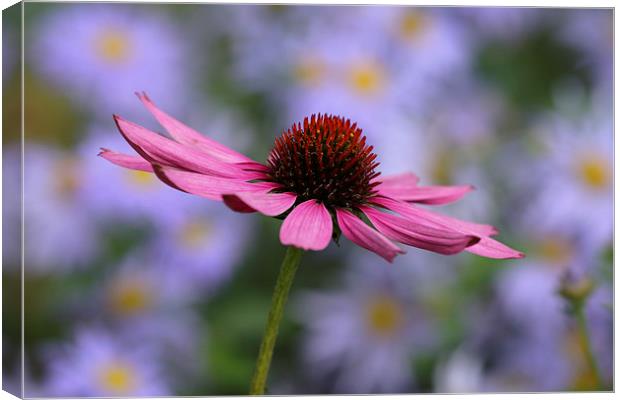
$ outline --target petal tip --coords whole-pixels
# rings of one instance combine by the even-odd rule
[[[399,248],[399,250],[395,252],[388,257],[385,257],[383,258],[391,264],[392,264],[394,260],[398,255],[402,255],[406,254],[406,251],[402,249]]]
[[[144,102],[152,102],[145,91],[137,91],[133,93],[139,98],[137,99],[139,99]]]

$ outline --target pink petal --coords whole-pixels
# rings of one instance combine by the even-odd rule
[[[240,162],[233,164],[245,170],[252,171],[257,171],[267,173],[271,170],[270,169],[269,167],[263,164],[259,163],[255,161],[249,161],[245,162]]]
[[[136,151],[149,161],[155,163],[227,178],[260,179],[265,177],[265,173],[259,172],[245,171],[233,164],[226,163],[196,149],[170,140],[143,127],[125,120],[117,116],[114,116],[119,131]]]
[[[386,188],[379,184],[377,191],[381,194],[395,199],[433,205],[447,204],[458,200],[471,190],[473,190],[473,186],[468,185],[460,186],[419,186],[407,188]]]
[[[442,254],[455,254],[476,243],[480,240],[477,236],[464,234],[454,230],[435,228],[423,225],[399,216],[382,212],[370,207],[364,206],[360,208],[369,219],[378,231],[390,239],[412,246],[428,250]]]
[[[163,182],[177,189],[206,198],[221,201],[223,194],[233,193],[241,191],[263,190],[267,191],[273,188],[273,185],[258,183],[250,183],[245,181],[201,174],[193,172],[181,170],[169,167],[156,165],[154,168],[156,174]]]
[[[396,190],[401,189],[407,189],[412,188],[417,186],[419,179],[416,175],[410,172],[400,174],[376,177],[374,182],[380,182],[379,187]]]
[[[205,152],[221,161],[232,163],[239,162],[253,162],[251,159],[203,135],[167,114],[158,108],[156,106],[144,92],[142,93],[135,93],[138,97],[147,108],[172,137],[180,143],[198,147],[201,151]]]
[[[256,191],[254,192],[239,192],[232,194],[227,194],[223,196],[224,203],[234,210],[241,212],[249,212],[258,211],[263,214],[269,216],[277,216],[285,212],[295,203],[297,196],[291,193],[269,193]]]
[[[377,254],[390,262],[399,254],[406,253],[380,233],[366,224],[359,218],[348,211],[341,209],[336,209],[337,218],[338,224],[345,237],[360,246]]]
[[[222,195],[222,199],[225,204],[232,210],[236,212],[243,213],[253,213],[257,211],[257,210],[251,207],[246,203],[242,200],[236,196],[232,195]]]
[[[504,259],[523,258],[525,255],[521,252],[515,250],[489,237],[483,237],[480,242],[466,249],[468,252],[489,258],[500,259]]]
[[[107,160],[119,166],[126,168],[135,170],[139,170],[147,172],[153,172],[153,169],[150,163],[141,157],[128,155],[112,151],[108,149],[102,148],[100,153],[98,155]]]
[[[307,250],[322,250],[328,246],[332,235],[333,225],[331,217],[325,206],[315,200],[308,200],[296,206],[285,219],[280,230],[280,240],[283,245],[292,245]]]
[[[483,224],[479,224],[461,220],[440,214],[409,204],[405,202],[382,196],[378,196],[372,199],[372,202],[376,204],[398,213],[404,216],[422,221],[431,226],[440,227],[445,227],[457,230],[464,233],[468,233],[480,236],[487,236],[496,234],[498,232],[496,228],[492,226]]]

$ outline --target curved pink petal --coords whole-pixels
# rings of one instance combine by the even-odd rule
[[[340,209],[336,209],[337,218],[338,224],[344,236],[356,244],[375,253],[390,262],[399,254],[404,254],[405,252],[380,233],[363,222],[360,218],[346,210]]]
[[[489,237],[483,237],[480,242],[466,249],[468,252],[489,258],[500,259],[506,259],[523,258],[525,255],[521,252],[515,250]]]
[[[485,257],[502,259],[511,258],[523,258],[524,254],[505,245],[487,236],[498,232],[494,227],[487,225],[476,224],[433,213],[429,211],[419,208],[407,203],[387,198],[378,197],[373,199],[373,202],[386,208],[411,218],[419,218],[423,221],[435,223],[439,226],[451,227],[454,229],[464,233],[468,233],[481,236],[480,242],[464,250]]]
[[[378,196],[371,199],[373,203],[400,214],[407,217],[423,221],[432,226],[439,227],[445,227],[454,229],[466,233],[470,233],[479,236],[490,236],[498,233],[497,229],[490,225],[473,223],[450,217],[427,210],[399,200],[381,196]]]
[[[155,163],[227,178],[250,179],[260,179],[265,177],[265,173],[256,171],[246,171],[232,164],[219,160],[191,147],[175,142],[134,123],[125,120],[115,115],[114,119],[120,132],[134,149],[148,161]]]
[[[315,200],[308,200],[296,206],[285,219],[280,230],[280,240],[283,245],[292,245],[307,250],[322,250],[328,246],[332,235],[333,225],[331,217],[325,206]]]
[[[231,163],[240,162],[254,162],[250,158],[227,147],[216,141],[205,136],[184,124],[158,108],[144,92],[142,93],[135,93],[146,107],[173,138],[180,143],[197,147],[201,150],[222,161]]]
[[[98,155],[116,165],[126,168],[135,170],[139,170],[147,172],[153,172],[152,165],[147,161],[141,157],[128,155],[116,152],[108,149],[102,148]]]
[[[381,194],[395,199],[432,205],[436,205],[447,204],[458,200],[475,188],[471,185],[455,186],[419,186],[407,188],[386,188],[379,185],[377,191]]]
[[[165,166],[155,165],[154,170],[157,176],[165,183],[177,189],[209,199],[221,201],[223,194],[232,193],[242,191],[263,190],[267,191],[273,188],[273,185],[258,183],[251,183],[241,180],[231,179],[181,170]]]
[[[364,205],[361,209],[378,231],[390,239],[400,242],[404,244],[447,255],[459,253],[468,247],[478,242],[481,238],[449,229],[439,229],[423,225],[399,216],[386,213]]]
[[[235,211],[244,212],[250,212],[257,211],[268,216],[277,216],[285,212],[295,203],[297,196],[291,193],[274,193],[256,192],[239,192],[232,194],[223,195],[223,199],[225,204]]]

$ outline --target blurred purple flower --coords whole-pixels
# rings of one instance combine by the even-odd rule
[[[202,298],[202,293],[189,287],[188,271],[175,265],[170,266],[165,264],[155,255],[143,251],[131,255],[122,262],[103,285],[100,302],[96,306],[104,310],[119,336],[161,348],[162,357],[168,365],[173,364],[178,378],[195,373],[201,361],[195,357],[201,335],[200,324],[196,315],[191,311],[190,306]]]
[[[287,29],[285,18],[268,23],[265,9],[257,7],[238,11],[248,23],[242,26],[239,32],[234,33],[237,63],[235,67],[243,81],[263,82],[262,89],[271,92],[289,111],[289,119],[296,120],[313,113],[327,111],[347,115],[370,130],[381,127],[389,119],[381,117],[388,111],[397,108],[418,111],[429,104],[429,98],[443,93],[445,81],[459,79],[467,71],[469,59],[469,42],[457,20],[447,18],[439,11],[412,7],[312,7],[307,9],[305,24],[297,24],[294,29]]]
[[[143,343],[125,341],[121,338],[98,328],[82,328],[76,332],[72,342],[51,346],[47,349],[48,365],[48,374],[45,390],[47,396],[74,397],[97,396],[102,397],[161,396],[170,394],[165,377],[162,373],[155,351]]]
[[[335,391],[347,393],[397,392],[407,390],[413,382],[412,360],[417,350],[428,350],[434,343],[433,325],[415,303],[416,290],[414,281],[407,275],[398,274],[403,270],[378,268],[373,259],[359,257],[353,261],[345,276],[346,288],[335,291],[309,292],[299,295],[296,301],[297,316],[306,329],[303,354],[310,375],[314,378],[333,380]]]
[[[161,15],[118,4],[80,4],[76,5],[56,5],[52,7],[53,11],[39,22],[36,30],[31,33],[26,47],[29,52],[30,63],[52,82],[71,93],[79,104],[90,106],[99,113],[119,108],[130,109],[133,104],[132,92],[145,89],[165,100],[164,104],[173,109],[178,106],[176,99],[185,97],[183,93],[189,84],[186,79],[189,65],[187,61],[185,45],[177,28]]]
[[[581,243],[586,251],[598,251],[611,242],[613,225],[613,204],[612,200],[613,180],[613,128],[611,113],[607,114],[608,106],[595,104],[596,109],[590,114],[576,120],[571,116],[553,115],[535,128],[540,134],[545,146],[545,152],[533,174],[530,169],[522,171],[531,177],[535,177],[536,191],[531,199],[525,218],[531,231],[556,231],[579,235]]]
[[[234,270],[244,253],[244,249],[250,244],[254,222],[242,215],[231,213],[214,203],[201,201],[199,198],[189,197],[183,199],[185,205],[178,208],[174,216],[168,220],[164,226],[156,232],[152,242],[153,252],[162,263],[175,275],[172,279],[182,282],[186,290],[198,290],[204,297],[206,288],[208,293],[213,293],[232,276]]]
[[[79,189],[84,179],[80,162],[75,156],[52,148],[30,143],[25,144],[24,177],[25,249],[25,267],[27,272],[48,272],[65,270],[78,266],[82,266],[92,259],[98,251],[98,245],[96,228],[82,202]],[[16,212],[19,212],[19,205],[7,205]]]
[[[116,268],[103,285],[103,292],[102,307],[113,319],[134,321],[149,318],[162,314],[176,313],[180,308],[184,308],[200,298],[198,293],[188,290],[183,281],[176,277],[181,273],[180,268],[171,268],[164,264],[155,255],[140,251],[129,256]]]

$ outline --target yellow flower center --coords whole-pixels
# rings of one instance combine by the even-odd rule
[[[318,86],[326,75],[326,65],[319,58],[307,58],[294,67],[293,71],[295,79],[301,83],[308,86]]]
[[[136,384],[135,379],[135,374],[132,368],[124,363],[120,362],[113,362],[104,366],[99,372],[99,382],[103,389],[109,392],[122,395],[123,394],[129,394],[134,389]]]
[[[199,220],[193,220],[188,222],[182,229],[180,233],[180,240],[181,244],[187,248],[192,249],[196,249],[201,247],[209,237],[211,233],[210,224],[204,218]]]
[[[370,331],[379,336],[390,336],[397,332],[403,323],[403,311],[401,305],[394,300],[386,296],[382,296],[375,298],[367,305],[366,314],[368,327]]]
[[[81,182],[81,177],[79,171],[78,162],[72,158],[64,158],[56,163],[54,167],[55,187],[56,193],[63,198],[70,198],[75,194]]]
[[[156,186],[157,179],[156,179],[154,174],[149,172],[137,170],[125,169],[127,181],[131,186],[137,188],[141,190],[147,190],[151,189]]]
[[[377,94],[382,89],[385,79],[384,72],[379,64],[371,62],[363,63],[352,65],[348,72],[348,78],[350,87],[359,94],[365,96],[369,96]]]
[[[611,178],[611,173],[610,168],[606,160],[594,155],[589,155],[582,158],[579,162],[577,169],[578,174],[584,184],[592,189],[598,190],[606,188],[610,184]]]
[[[152,294],[150,289],[144,282],[137,279],[129,279],[117,283],[111,288],[110,299],[110,303],[112,310],[118,314],[126,316],[136,315],[145,310],[152,304]]]
[[[127,61],[130,55],[130,42],[127,36],[122,32],[114,30],[105,30],[96,39],[95,44],[95,48],[98,55],[106,62],[113,64],[119,64]]]
[[[454,157],[447,149],[438,149],[435,156],[430,162],[429,171],[434,182],[441,184],[448,185],[452,183],[453,179],[453,175],[456,168]]]
[[[427,17],[422,12],[418,11],[411,11],[406,13],[401,17],[400,22],[398,26],[398,33],[400,37],[404,40],[410,41],[418,39],[427,27],[429,22]]]
[[[560,238],[546,238],[541,241],[539,245],[539,251],[542,258],[554,264],[564,265],[569,262],[572,256],[572,247],[569,242]]]

